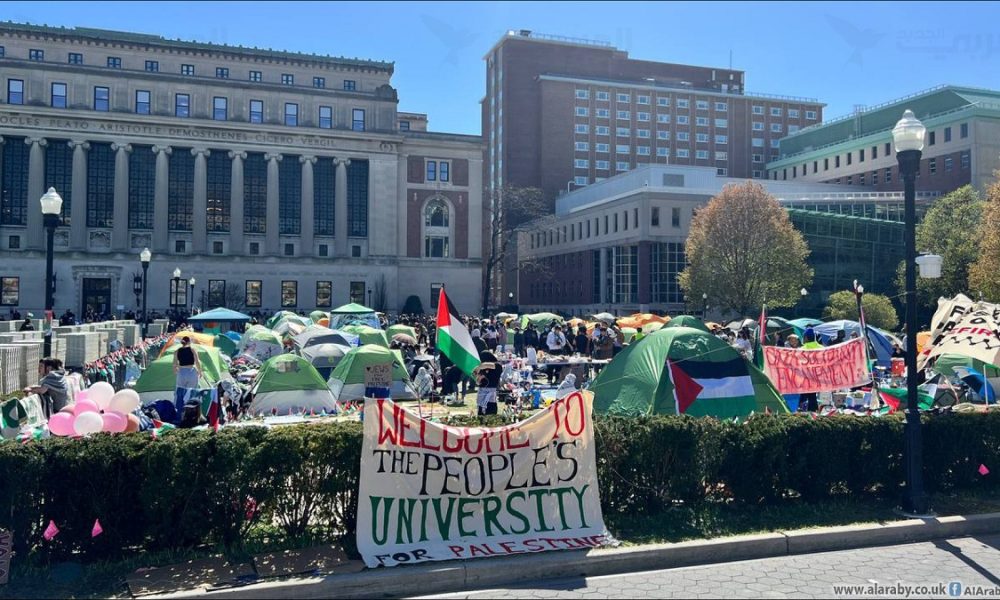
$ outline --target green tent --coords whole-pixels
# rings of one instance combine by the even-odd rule
[[[707,333],[710,333],[710,331],[701,319],[688,315],[680,315],[671,319],[664,327],[687,327],[700,330]]]
[[[295,312],[282,310],[277,312],[264,322],[264,326],[267,328],[271,328],[279,321],[284,318],[290,316],[299,317]]]
[[[345,332],[357,335],[362,345],[376,345],[388,348],[389,344],[385,331],[364,325],[349,325],[342,328]]]
[[[176,375],[173,369],[174,354],[179,346],[167,348],[163,356],[154,361],[144,370],[133,388],[139,395],[143,403],[161,399],[173,399],[176,386]],[[190,346],[197,352],[203,376],[199,380],[199,388],[207,388],[213,386],[223,379],[229,379],[230,375],[218,348],[194,345]]]
[[[333,397],[323,378],[306,359],[292,354],[285,354],[268,359],[260,369],[251,387],[252,400],[247,412],[253,415],[276,413],[285,414],[292,412],[332,412],[336,406]]]
[[[788,412],[786,404],[766,376],[743,358],[736,350],[713,335],[697,329],[679,326],[665,328],[644,337],[642,343],[627,346],[600,373],[590,388],[595,394],[595,412],[628,415],[658,414],[681,414],[722,418],[744,417],[753,412]]]
[[[331,314],[362,314],[372,313],[376,312],[372,309],[356,303],[348,303],[350,304],[343,305],[331,311]]]
[[[238,347],[236,342],[228,336],[224,334],[218,334],[215,338],[215,347],[230,357],[234,357],[238,352]]]
[[[329,327],[336,329],[342,329],[349,325],[366,325],[370,327],[379,327],[379,320],[374,310],[356,303],[350,303],[339,307],[330,312]]]
[[[939,355],[933,366],[934,371],[943,374],[948,377],[955,377],[959,376],[953,367],[963,367],[975,370],[989,378],[993,378],[1000,377],[1000,368],[984,361],[963,355],[951,353]]]
[[[622,327],[621,329],[623,336],[623,341],[627,344],[632,342],[636,337],[639,334],[640,330],[630,327]]]
[[[415,328],[407,325],[399,324],[394,324],[396,325],[389,326],[385,332],[388,339],[392,339],[393,336],[400,333],[408,335],[416,339],[417,335]]]
[[[337,401],[342,402],[363,399],[365,390],[365,366],[392,363],[392,384],[389,392],[393,399],[415,399],[416,395],[399,351],[375,345],[368,345],[352,349],[342,358],[330,376],[329,387]]]
[[[565,321],[562,317],[553,313],[543,312],[542,313],[526,314],[521,317],[521,325],[522,329],[526,327],[530,323],[534,324],[536,328],[540,329],[547,328],[553,323],[557,323],[561,324]]]
[[[329,314],[323,311],[319,310],[315,310],[310,313],[309,317],[314,323],[319,321],[321,319],[329,319]]]
[[[259,360],[265,360],[279,354],[281,354],[284,350],[281,338],[278,334],[265,328],[250,328],[243,336],[241,340],[240,351]]]

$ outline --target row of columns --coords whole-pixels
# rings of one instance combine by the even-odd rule
[[[70,250],[87,251],[87,152],[90,148],[89,141],[68,141],[72,154]],[[133,150],[132,144],[115,142],[110,145],[115,154],[115,170],[113,200],[113,224],[111,240],[113,251],[127,252],[131,250],[128,236],[129,192],[129,155]],[[27,248],[41,250],[44,237],[41,211],[31,203],[45,193],[45,148],[49,142],[44,138],[25,138],[24,142],[30,146],[28,175]],[[153,251],[169,252],[169,158],[174,150],[171,146],[154,145],[155,165]],[[207,160],[212,150],[193,147],[190,151],[195,158],[194,173],[192,236],[192,252],[205,255],[208,251],[207,212]],[[244,162],[247,157],[247,151],[233,150],[227,153],[231,160],[230,245],[234,253],[242,253],[244,241]],[[284,157],[279,153],[265,153],[267,165],[265,254],[280,255],[279,163]],[[314,240],[314,181],[313,167],[317,161],[316,156],[298,156],[301,167],[301,223],[300,242],[302,254],[312,254]],[[335,172],[335,225],[334,256],[348,256],[347,168],[351,161],[346,158],[334,158]]]

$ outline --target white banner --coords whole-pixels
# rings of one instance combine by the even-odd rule
[[[917,364],[919,369],[923,369],[930,355],[930,350],[943,339],[944,335],[956,326],[966,312],[972,310],[974,302],[962,293],[951,299],[947,299],[942,297],[938,299],[938,307],[932,319],[930,336],[923,350],[918,356]],[[912,339],[916,344],[916,336],[907,334],[907,344]]]
[[[589,392],[574,392],[525,421],[500,428],[455,428],[427,421],[387,399],[366,399],[357,524],[357,547],[369,567],[596,547],[609,541],[603,521],[598,491],[592,415],[593,394]]]
[[[971,357],[996,366],[1000,366],[1000,305],[984,303],[977,303],[968,308],[943,306],[940,310],[950,310],[949,315],[939,323],[935,314],[935,324],[940,332],[930,342],[929,347],[921,356],[925,362],[939,355],[950,353]],[[917,365],[923,366],[923,361]]]

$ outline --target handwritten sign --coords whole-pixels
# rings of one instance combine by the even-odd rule
[[[795,394],[819,392],[830,392],[864,385],[870,381],[870,375],[865,358],[864,340],[858,338],[837,345],[819,349],[784,348],[772,346],[764,346],[766,373],[781,394]]]
[[[365,367],[365,396],[375,398],[384,398],[388,397],[392,382],[392,363],[369,365]]]
[[[922,361],[918,361],[918,367],[930,359],[945,354],[958,354],[980,360],[993,365],[1000,363],[1000,306],[986,303],[977,303],[961,312],[961,307],[953,309],[944,322],[939,334],[933,337],[929,348],[921,355]]]
[[[9,582],[10,565],[12,550],[12,533],[0,529],[0,585],[5,585]]]
[[[598,494],[592,415],[593,393],[575,392],[522,422],[500,428],[467,428],[451,427],[425,420],[387,399],[368,399],[365,406],[357,532],[358,549],[369,567],[596,547],[608,542]]]

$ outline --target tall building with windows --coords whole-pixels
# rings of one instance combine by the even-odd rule
[[[880,191],[895,191],[903,189],[890,132],[907,108],[928,128],[917,183],[918,189],[949,192],[968,183],[981,190],[994,178],[994,171],[1000,167],[1000,91],[956,86],[940,86],[801,130],[782,139],[778,158],[768,162],[768,176],[773,180],[816,182],[867,186]]]
[[[712,168],[720,177],[765,178],[765,164],[778,156],[778,140],[802,128],[822,122],[823,104],[814,99],[746,93],[746,74],[739,70],[664,63],[630,58],[628,53],[605,43],[547,35],[524,30],[507,32],[485,55],[487,80],[482,106],[482,131],[486,145],[484,178],[491,190],[507,185],[541,188],[550,200],[565,192],[650,164],[677,164]],[[498,280],[490,283],[494,297],[503,298],[516,289],[512,262]]]
[[[136,308],[132,277],[139,272],[138,253],[146,246],[153,251],[148,294],[150,308],[227,305],[253,310],[325,308],[352,301],[398,311],[409,295],[417,295],[427,310],[437,302],[437,289],[446,284],[459,305],[473,307],[480,303],[481,247],[473,234],[482,230],[482,146],[480,137],[426,131],[426,115],[398,113],[397,91],[390,85],[393,63],[168,40],[157,36],[79,28],[56,28],[0,23],[0,137],[0,283],[0,307],[41,308],[44,301],[44,235],[39,197],[51,186],[63,197],[62,223],[55,233],[56,309],[119,311]],[[193,299],[168,293],[173,268],[197,280]]]

